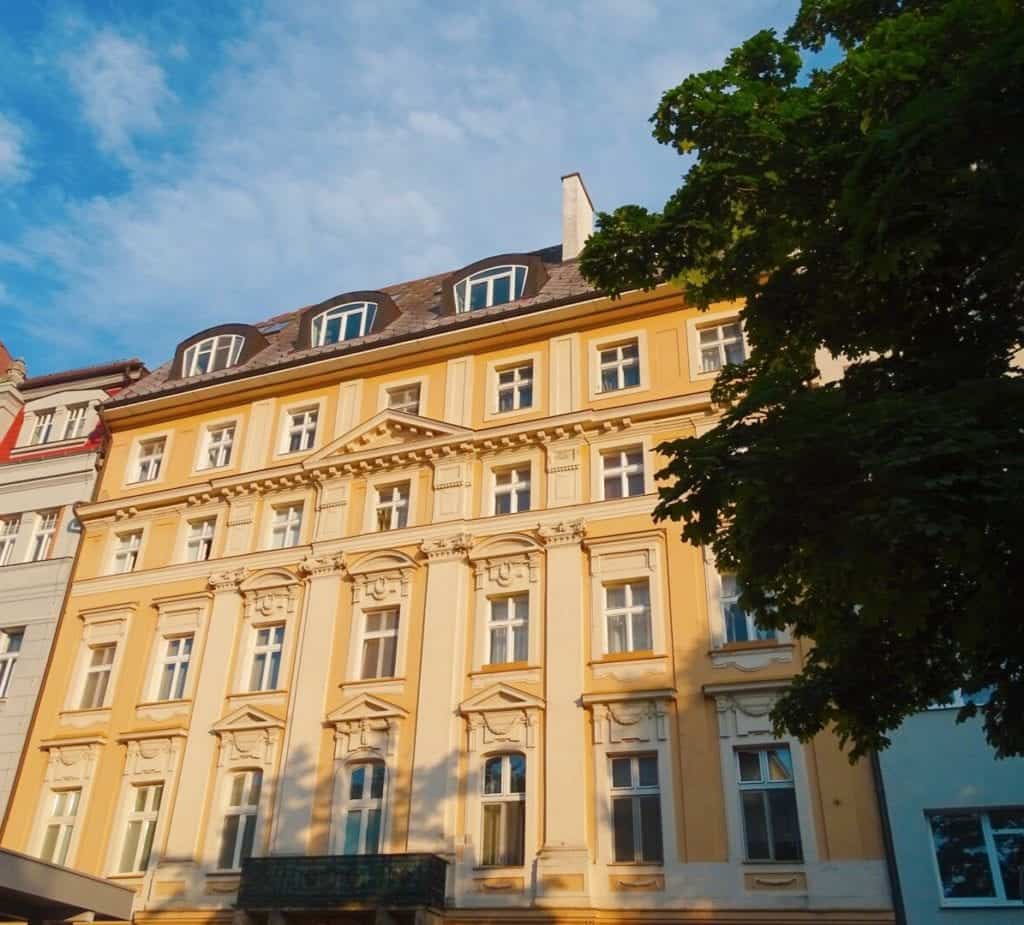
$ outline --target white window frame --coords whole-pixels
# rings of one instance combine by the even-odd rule
[[[493,516],[502,516],[530,511],[534,507],[532,469],[531,461],[525,461],[518,465],[496,466],[491,469],[491,480],[492,488],[490,512]],[[499,499],[501,495],[508,495],[510,507],[509,511],[498,513]],[[526,507],[519,508],[519,491],[525,487],[527,495]],[[507,486],[499,482],[506,475],[511,477]],[[525,481],[521,478],[525,474]]]
[[[651,386],[651,371],[649,359],[647,332],[641,328],[616,332],[591,340],[589,344],[589,372],[588,377],[589,397],[591,401],[608,400],[614,402],[623,397],[650,390]],[[639,384],[611,390],[604,390],[602,386],[602,352],[626,345],[635,342],[637,350]]]
[[[85,430],[89,409],[89,403],[75,403],[67,407],[63,433],[63,441],[78,439],[86,436]]]
[[[135,485],[158,483],[162,480],[168,455],[169,441],[166,435],[155,435],[139,439],[136,444],[132,462],[130,484]],[[159,447],[159,453],[147,453],[148,447]]]
[[[22,520],[21,514],[10,514],[0,517],[0,567],[11,564],[13,559],[20,532]]]
[[[137,570],[145,536],[145,530],[141,526],[130,530],[112,532],[109,574],[128,574]],[[122,543],[125,539],[129,540],[127,546]],[[123,567],[125,563],[130,563],[129,567]]]
[[[793,753],[787,742],[758,745],[736,745],[734,749],[734,761],[736,766],[737,791],[739,798],[744,850],[744,860],[748,863],[777,863],[800,864],[804,863],[800,809],[796,799],[795,775],[792,771],[789,781],[772,781],[768,773],[767,755],[769,751],[785,749],[789,755],[791,769],[793,762]],[[773,856],[768,858],[751,858],[749,854],[749,842],[742,805],[742,795],[746,792],[755,792],[763,794],[770,790],[793,790],[794,804],[797,815],[797,826],[801,856],[795,859],[778,859]],[[740,772],[740,761],[739,756],[741,752],[758,754],[760,777],[759,781],[744,781]],[[771,817],[767,810],[767,804],[763,800],[765,811],[765,819],[769,843],[769,850],[774,856],[775,846],[771,831]]]
[[[721,370],[703,371],[699,330],[739,323],[743,337],[744,356],[749,359],[751,352],[740,309],[732,308],[721,312],[702,312],[693,317],[687,319],[685,329],[690,380],[695,382],[713,380]]]
[[[386,389],[388,410],[419,416],[421,412],[422,398],[422,386],[418,381],[410,384],[391,386]]]
[[[649,457],[642,442],[616,448],[601,448],[598,453],[599,469],[598,476],[600,489],[597,499],[602,500],[618,501],[641,496],[650,490]],[[643,491],[639,494],[628,494],[628,475],[635,474],[634,465],[627,462],[628,456],[637,452],[641,455],[640,471],[643,481]],[[608,497],[607,492],[607,480],[617,475],[623,494],[619,497]],[[613,461],[611,466],[606,464]]]
[[[117,661],[119,644],[111,640],[88,646],[88,652],[77,707],[78,711],[106,709],[111,704],[114,675],[114,668]],[[86,702],[90,681],[104,675],[106,679],[96,682],[93,695],[88,703]],[[102,651],[110,651],[110,660],[97,663],[96,654]],[[99,691],[98,698],[94,691]]]
[[[378,491],[383,488],[407,482],[409,488],[407,528],[419,525],[419,485],[421,470],[417,468],[402,468],[367,477],[363,519],[363,533],[379,533],[376,518]]]
[[[651,584],[649,578],[644,577],[636,579],[603,583],[603,604],[602,611],[604,630],[604,655],[618,657],[651,653],[654,651],[653,618],[651,603]],[[612,615],[625,617],[626,647],[616,652],[612,652],[610,645],[611,634],[609,626]],[[645,616],[647,634],[651,643],[651,648],[639,648],[635,646],[636,625],[635,616]],[[622,588],[624,600],[623,607],[612,607],[609,601],[610,591]],[[636,602],[641,588],[646,592],[647,600],[646,604]]]
[[[512,414],[520,411],[533,410],[536,404],[534,362],[528,361],[500,365],[495,368],[496,382],[494,400],[494,414],[499,415]],[[511,396],[511,407],[502,408],[502,400],[505,395]],[[524,403],[523,391],[529,389],[529,403]],[[510,381],[502,382],[503,376],[511,375]]]
[[[56,408],[47,408],[34,412],[33,426],[29,442],[29,446],[39,446],[52,442],[56,413]]]
[[[162,653],[157,663],[152,701],[160,703],[188,699],[192,659],[196,654],[196,632],[161,637]],[[168,696],[163,696],[165,669],[171,667],[170,682],[168,689]],[[178,688],[181,688],[180,696],[172,696]],[[176,645],[178,650],[172,653],[171,648]]]
[[[282,683],[286,667],[285,662],[285,647],[288,631],[287,622],[275,622],[263,624],[254,624],[250,629],[252,633],[245,693],[263,693],[284,690]],[[275,682],[274,686],[267,686],[273,673],[272,666],[274,654],[278,656]],[[260,642],[260,636],[263,632],[267,634],[267,642]],[[262,669],[257,669],[257,659],[263,657]],[[258,682],[256,678],[257,670],[259,671]],[[280,638],[276,638],[279,630]]]
[[[700,369],[703,374],[712,374],[720,372],[730,361],[728,357],[729,346],[739,345],[742,355],[738,363],[744,362],[747,358],[745,341],[742,324],[738,321],[730,321],[698,326],[697,331]],[[717,365],[710,369],[705,366],[705,353],[715,353]],[[716,335],[714,341],[705,341],[703,335],[712,332]],[[726,328],[735,328],[737,332],[726,334]]]
[[[1020,909],[1024,901],[1007,899],[989,812],[1004,810],[1024,811],[1020,803],[1015,804],[974,808],[949,807],[925,811],[930,853],[939,893],[940,906],[944,908],[997,908]],[[934,830],[932,826],[932,817],[942,815],[971,815],[979,818],[986,858],[996,895],[991,897],[946,897],[941,872],[936,854]],[[1024,834],[1023,829],[999,830],[1011,831],[1017,834]]]
[[[385,681],[397,677],[399,635],[401,628],[401,613],[399,607],[392,606],[381,608],[366,608],[361,612],[360,653],[360,662],[359,679],[363,681]],[[378,641],[375,673],[367,675],[365,671],[367,647],[371,641]],[[384,658],[385,647],[382,642],[389,639],[393,641],[392,672],[384,672],[385,665]],[[379,629],[371,630],[369,626],[371,617],[379,617],[382,625]],[[394,617],[394,626],[383,626],[385,618]]]
[[[484,380],[486,391],[484,403],[484,420],[504,422],[530,416],[536,417],[543,413],[547,403],[545,354],[540,351],[532,351],[527,353],[509,354],[502,354],[487,360]],[[512,409],[500,410],[500,373],[515,369],[520,369],[530,366],[530,380],[532,391],[532,400],[530,405],[523,405],[517,400]]]
[[[487,666],[528,664],[530,659],[530,643],[531,629],[530,596],[528,591],[519,591],[508,594],[494,595],[488,599],[488,615],[486,627],[487,637]],[[506,658],[500,661],[495,660],[494,643],[494,633],[503,633]],[[525,654],[523,658],[515,658],[516,650],[515,644],[516,630],[521,628],[525,633]],[[505,611],[502,619],[496,618],[497,609],[495,605],[500,603]],[[525,602],[526,617],[519,616],[519,601]]]
[[[773,639],[756,640],[746,643],[728,643],[727,638],[727,625],[722,603],[723,595],[721,575],[717,568],[712,550],[706,546],[703,551],[703,560],[707,598],[710,644],[712,660],[717,664],[736,664],[747,670],[763,667],[773,661],[792,661],[792,638],[787,629],[776,631]]]
[[[427,417],[429,384],[429,376],[418,376],[400,379],[390,380],[381,383],[378,392],[377,411],[397,410],[401,413],[409,413],[423,417]],[[399,409],[394,409],[391,404],[391,396],[393,392],[419,387],[419,395],[418,410],[414,412],[407,411],[403,412]]]
[[[608,788],[610,793],[609,804],[609,816],[612,827],[613,862],[617,865],[632,864],[663,864],[665,851],[664,829],[660,771],[657,752],[639,752],[614,753],[608,756],[607,761]],[[659,813],[659,838],[662,857],[649,859],[643,856],[643,827],[640,809],[640,797],[658,796]],[[633,831],[633,857],[629,860],[619,860],[614,857],[615,843],[615,822],[614,805],[616,800],[630,799]],[[655,785],[641,784],[639,777],[639,763],[641,758],[649,758],[653,760],[658,780]],[[630,774],[630,784],[626,787],[617,787],[614,782],[614,763],[623,761],[629,762]]]
[[[121,850],[118,856],[117,873],[121,875],[144,874],[153,863],[156,831],[159,823],[165,788],[163,780],[145,783],[134,783],[129,785],[122,827]],[[138,826],[139,833],[131,859],[131,864],[125,869],[125,853],[128,849],[128,838],[132,826]],[[144,804],[142,809],[137,808],[139,794],[143,796]]]
[[[76,833],[76,825],[81,813],[83,798],[83,787],[55,787],[50,789],[48,795],[51,809],[43,819],[40,842],[39,857],[44,861],[62,866],[68,864],[73,840]],[[46,838],[50,828],[58,828],[54,845],[55,851],[49,856],[44,855]],[[69,794],[77,794],[72,800],[71,812],[57,812],[61,797]]]
[[[26,562],[36,562],[49,559],[53,551],[59,519],[60,509],[51,509],[35,513],[35,520],[26,557]]]
[[[202,438],[199,442],[199,453],[195,467],[196,471],[205,471],[225,469],[232,467],[236,457],[236,451],[239,445],[239,428],[236,420],[226,420],[207,424],[203,429]],[[214,440],[215,435],[221,435],[230,432],[230,437],[226,440],[220,439]],[[211,462],[211,452],[216,452],[215,462]]]
[[[453,287],[453,298],[457,314],[494,307],[494,281],[508,278],[510,298],[506,301],[497,304],[505,306],[521,299],[529,274],[528,266],[520,264],[504,264],[482,269],[459,280]],[[473,309],[470,305],[472,287],[482,283],[486,285],[486,303]],[[517,287],[516,278],[517,270],[522,270],[522,283]],[[460,293],[460,287],[464,287]]]
[[[64,709],[70,713],[80,712],[86,685],[86,677],[91,661],[93,649],[105,645],[115,645],[114,656],[103,705],[93,710],[108,710],[117,686],[129,621],[137,608],[133,603],[110,607],[92,608],[80,611],[78,615],[85,625],[72,679],[67,688]]]
[[[183,353],[181,375],[187,377],[206,374],[231,368],[237,364],[245,342],[245,337],[238,334],[229,334],[223,333],[199,340],[187,348]],[[226,347],[227,354],[227,363],[220,366],[214,365],[218,353]],[[198,369],[199,363],[199,357],[206,353],[210,358],[210,365],[204,370]]]
[[[198,562],[207,561],[213,557],[213,550],[216,537],[218,519],[215,514],[201,517],[189,519],[186,524],[185,551],[185,562]],[[201,554],[205,551],[205,555]]]
[[[339,838],[338,853],[348,856],[381,853],[385,846],[384,836],[387,825],[386,817],[390,774],[387,762],[380,757],[370,756],[347,761],[344,766],[344,797],[339,828]],[[356,811],[360,813],[359,833],[357,851],[350,853],[346,853],[349,814]],[[367,820],[371,811],[379,812],[378,841],[375,851],[367,852]],[[351,796],[352,779],[358,768],[364,768],[362,797],[356,799]],[[379,797],[372,797],[373,770],[377,767],[382,769],[381,793]]]
[[[374,490],[374,513],[377,532],[384,532],[406,528],[411,525],[410,509],[411,487],[409,480],[377,485]],[[405,520],[402,524],[403,513]]]
[[[12,678],[19,655],[24,645],[25,637],[25,627],[5,627],[0,632],[0,700],[6,699],[9,692]],[[12,649],[12,644],[16,639],[16,643]]]
[[[221,826],[215,842],[216,856],[214,867],[217,871],[237,871],[241,869],[242,854],[248,818],[252,818],[252,839],[250,856],[255,855],[259,848],[261,810],[265,791],[268,785],[262,769],[256,768],[233,768],[224,775],[224,791],[222,799]],[[228,867],[221,866],[220,862],[226,837],[227,821],[229,817],[238,817],[232,852],[232,865]],[[236,805],[232,805],[232,792],[235,780],[240,775],[244,775],[241,798],[242,802]],[[259,775],[259,787],[254,803],[250,799],[252,792],[255,775]]]
[[[286,501],[281,501],[269,505],[267,549],[280,549],[293,548],[302,544],[306,517],[305,512],[306,505],[304,499],[293,499]],[[278,544],[275,539],[279,532],[282,537],[282,543]],[[293,535],[295,542],[287,542]],[[284,519],[279,516],[285,514]]]
[[[356,301],[330,307],[315,315],[310,321],[310,342],[313,347],[319,347],[364,337],[371,332],[379,307],[378,303],[370,301]],[[339,330],[340,336],[335,340],[326,340],[327,324],[336,318],[341,318]],[[359,333],[351,338],[345,336],[348,319],[356,315],[360,316]]]
[[[528,798],[531,769],[529,757],[525,751],[511,750],[481,755],[480,792],[480,841],[479,866],[486,868],[519,868],[526,864],[529,803]],[[522,860],[510,860],[506,854],[496,860],[487,860],[484,855],[487,806],[499,806],[499,840],[503,848],[508,836],[508,809],[522,805]],[[501,792],[486,794],[487,767],[492,761],[501,761]],[[511,760],[513,756],[521,757],[524,767],[523,792],[511,792]]]

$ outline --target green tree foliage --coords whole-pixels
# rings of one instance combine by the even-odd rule
[[[670,442],[658,516],[680,521],[686,541],[711,545],[722,568],[736,571],[744,590],[741,602],[763,624],[815,640],[810,659],[775,709],[775,725],[805,739],[830,726],[856,756],[883,746],[904,717],[955,692],[993,691],[983,711],[986,734],[999,755],[1024,755],[1024,379],[1012,363],[1024,326],[1024,7],[1013,0],[805,0],[785,38],[763,30],[732,51],[721,68],[691,76],[665,94],[653,119],[655,139],[697,159],[660,214],[631,205],[602,216],[582,255],[583,273],[610,295],[678,278],[696,305],[742,297],[752,357],[723,371],[712,394],[722,411],[720,425],[702,437]],[[820,347],[850,362],[842,381],[822,384],[813,360]],[[834,41],[843,52],[837,64],[805,74],[801,54]]]

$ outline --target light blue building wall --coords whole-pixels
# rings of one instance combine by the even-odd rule
[[[945,810],[945,831],[956,835],[945,841],[947,887],[962,892],[983,892],[987,870],[995,871],[1002,856],[1002,872],[1024,865],[1024,759],[997,760],[985,739],[979,716],[960,725],[956,723],[957,708],[933,709],[909,718],[892,738],[893,744],[879,756],[896,862],[907,925],[1011,925],[1024,922],[1024,905],[1007,897],[1018,887],[992,886],[996,896],[989,898],[944,898],[929,815]],[[1006,812],[1015,807],[1021,812]]]

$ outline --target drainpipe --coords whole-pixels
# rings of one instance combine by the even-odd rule
[[[894,844],[882,772],[877,752],[871,752],[871,760],[876,796],[879,808],[886,859],[886,864],[894,908],[896,925],[907,925],[905,910],[896,861]]]

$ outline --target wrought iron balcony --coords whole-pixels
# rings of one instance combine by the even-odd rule
[[[321,909],[352,907],[373,908],[444,907],[447,861],[440,856],[422,853],[401,854],[252,857],[243,862],[237,907],[248,910]]]

